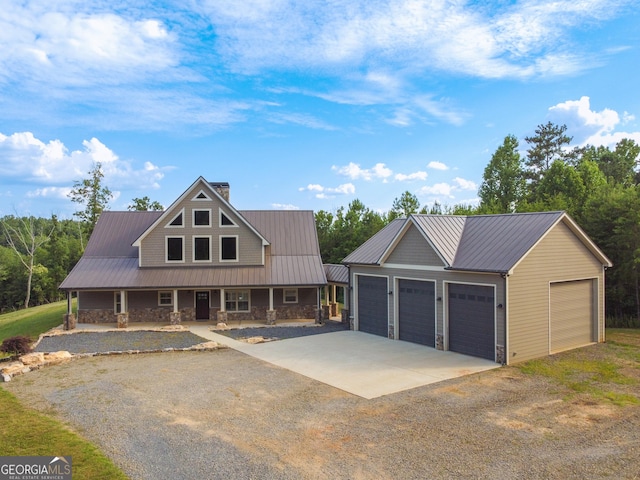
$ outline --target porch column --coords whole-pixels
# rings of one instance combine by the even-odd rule
[[[63,317],[63,326],[64,330],[71,330],[76,328],[77,321],[75,316],[72,310],[72,291],[67,291],[67,313]]]
[[[181,324],[181,314],[179,309],[178,298],[178,290],[174,289],[172,292],[173,302],[173,309],[170,313],[170,325],[177,325]]]
[[[228,316],[227,313],[226,309],[225,294],[225,289],[221,287],[220,292],[220,309],[217,314],[217,322],[218,324],[222,323],[226,324]]]
[[[273,287],[269,287],[269,308],[267,312],[266,313],[266,324],[269,325],[275,325],[276,323],[276,313],[274,309],[273,292],[274,291]]]
[[[117,318],[117,328],[127,328],[128,326],[129,320],[128,316],[126,302],[127,304],[126,294],[126,290],[120,290],[120,312],[118,312],[116,316]]]

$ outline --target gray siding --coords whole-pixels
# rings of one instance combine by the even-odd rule
[[[169,267],[178,265],[213,266],[246,266],[263,264],[263,252],[262,239],[246,225],[245,221],[220,201],[217,197],[213,197],[209,200],[193,200],[193,198],[202,187],[197,186],[180,202],[172,206],[172,210],[155,227],[142,241],[140,252],[141,257],[140,265],[144,267]],[[193,262],[193,238],[199,236],[210,236],[212,245],[211,252],[211,262]],[[238,261],[232,262],[220,262],[220,236],[238,236]],[[166,262],[166,237],[184,237],[184,263]],[[210,210],[210,227],[199,227],[193,226],[193,210]],[[184,208],[183,221],[183,227],[167,227],[167,224]],[[219,217],[220,208],[236,226],[220,226]]]
[[[428,243],[423,236],[412,223],[392,252],[385,261],[385,263],[392,264],[421,265],[444,266],[443,261]]]
[[[357,266],[351,266],[352,275],[360,274],[371,275],[382,275],[387,277],[391,291],[395,291],[398,278],[435,281],[435,297],[442,299],[436,302],[436,326],[437,334],[444,336],[445,350],[447,337],[446,330],[446,282],[455,282],[494,286],[496,294],[495,303],[505,305],[505,283],[499,274],[487,274],[458,272],[443,270],[412,269]],[[505,308],[496,308],[496,317],[497,344],[503,346],[505,341]],[[390,297],[388,313],[390,331],[395,331],[395,338],[398,334],[396,318],[398,308],[395,294]],[[354,315],[357,315],[357,306],[354,302]],[[352,278],[352,285],[357,285],[354,278]]]
[[[599,261],[584,244],[562,221],[553,228],[527,256],[515,267],[513,275],[509,277],[508,319],[509,317],[508,362],[513,363],[544,356],[549,354],[549,314],[550,282],[554,282],[585,279],[595,279],[598,285],[597,328],[599,342],[604,340],[604,290],[603,267]]]

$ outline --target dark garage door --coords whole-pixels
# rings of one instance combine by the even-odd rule
[[[358,275],[358,298],[357,302],[358,310],[358,329],[361,331],[381,336],[388,337],[388,302],[387,277],[368,276]]]
[[[398,282],[398,293],[399,339],[402,340],[435,347],[435,282],[401,279]]]
[[[457,284],[452,283],[448,285],[449,329],[449,350],[464,354],[495,360],[494,301],[494,291],[493,287],[475,285]]]

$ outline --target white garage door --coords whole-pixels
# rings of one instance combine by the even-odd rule
[[[578,281],[552,283],[550,289],[550,352],[555,353],[566,350],[579,347],[593,343],[595,325],[594,324],[593,280],[582,280]]]

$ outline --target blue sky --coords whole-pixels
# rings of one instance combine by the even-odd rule
[[[518,136],[525,151],[524,136],[532,135],[537,125],[549,121],[566,125],[575,145],[613,145],[623,137],[640,140],[640,0],[475,1],[279,0],[138,0],[57,0],[53,2],[8,0],[0,8],[0,214],[70,217],[77,207],[66,196],[74,182],[86,177],[94,162],[102,162],[106,184],[114,193],[111,210],[124,210],[133,198],[147,196],[167,206],[199,177],[231,183],[231,202],[239,209],[305,209],[333,211],[357,198],[376,211],[387,211],[404,190],[416,194],[421,204],[475,204],[483,170],[507,134]]]

